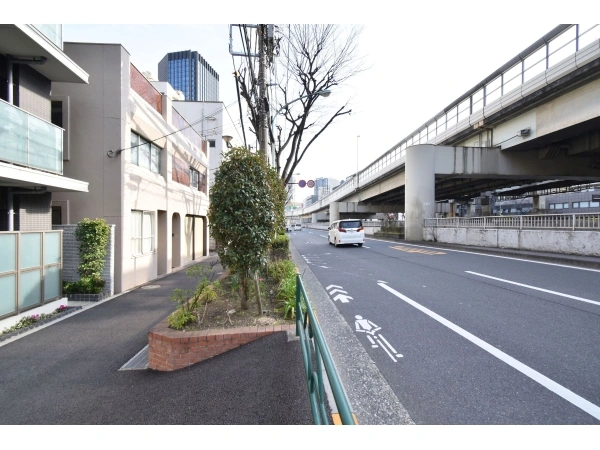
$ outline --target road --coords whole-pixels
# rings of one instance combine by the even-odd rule
[[[294,246],[312,271],[406,410],[416,424],[600,424],[600,276],[597,270],[579,268],[402,243],[367,239],[364,246],[335,247],[327,244],[326,231],[305,229],[288,233]]]

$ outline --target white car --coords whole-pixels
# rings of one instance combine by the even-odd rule
[[[328,243],[335,246],[349,244],[356,244],[360,247],[363,247],[365,234],[363,225],[361,219],[345,219],[341,220],[335,221],[328,227]]]
[[[302,227],[301,224],[297,224],[299,223],[295,224],[294,224],[292,229],[295,231],[302,231]]]

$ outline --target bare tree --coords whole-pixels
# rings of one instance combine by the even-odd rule
[[[280,113],[285,120],[285,126],[278,125],[270,131],[270,143],[275,145],[274,150],[276,170],[285,183],[289,182],[297,166],[316,139],[339,117],[351,113],[347,101],[337,106],[333,106],[335,95],[326,100],[320,95],[334,87],[342,84],[351,77],[364,70],[363,61],[357,52],[358,40],[362,28],[354,26],[347,27],[329,24],[296,24],[278,26],[280,34],[271,47],[276,56],[273,60],[278,63],[276,80],[278,101],[267,99],[256,99],[256,80],[251,67],[241,68],[237,71],[240,83],[240,94],[246,101],[252,131],[255,135],[258,128],[259,108],[270,108],[272,114]]]

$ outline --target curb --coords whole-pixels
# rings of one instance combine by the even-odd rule
[[[21,328],[8,333],[2,334],[0,336],[0,342],[7,340],[13,337],[30,331],[41,326],[48,324],[48,323],[73,313],[78,310],[83,308],[80,306],[71,306],[66,310],[39,321],[25,328]]]

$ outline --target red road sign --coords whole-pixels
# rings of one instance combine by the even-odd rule
[[[312,180],[310,180],[306,183],[307,187],[312,188],[315,186],[315,182]]]

